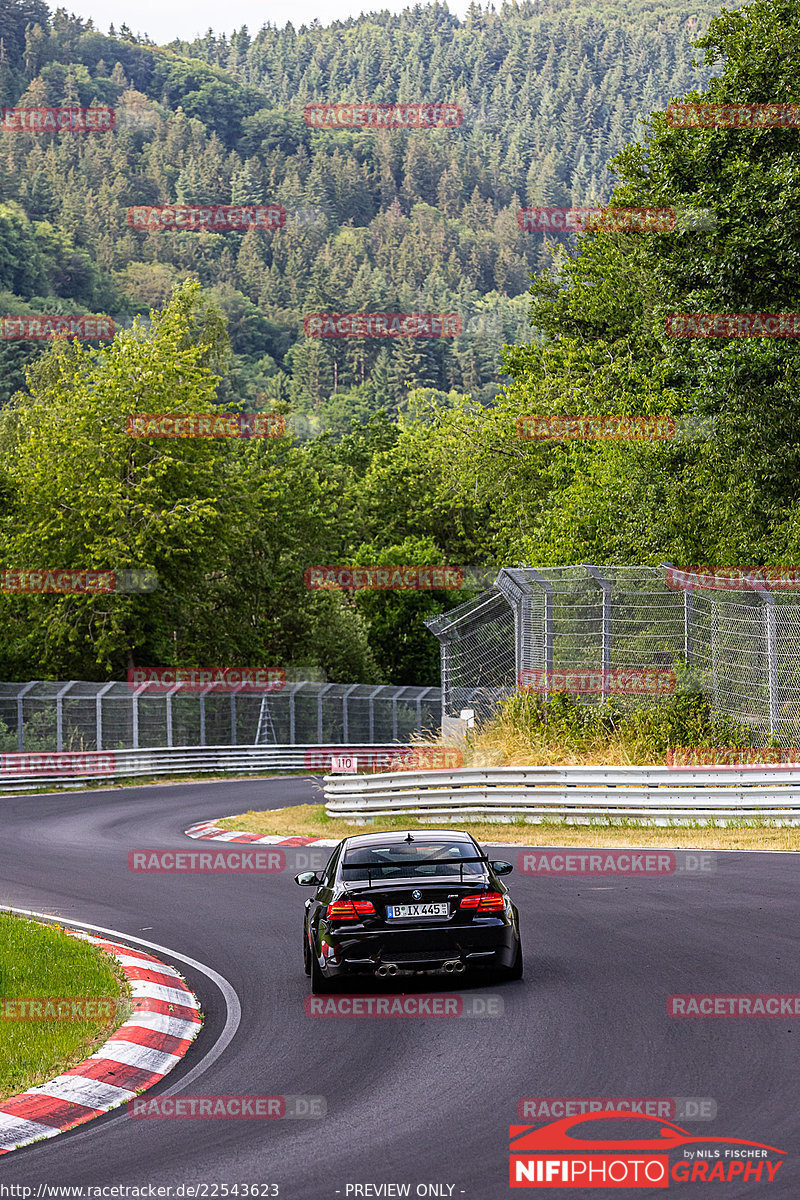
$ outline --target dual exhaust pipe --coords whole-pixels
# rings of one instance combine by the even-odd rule
[[[401,968],[396,963],[383,963],[377,968],[375,973],[377,977],[383,978],[395,976],[400,972]],[[449,974],[461,974],[465,972],[466,968],[464,962],[459,959],[446,961],[442,967],[443,972]]]

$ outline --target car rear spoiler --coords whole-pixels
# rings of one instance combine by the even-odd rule
[[[467,863],[485,863],[488,867],[490,859],[483,855],[457,859],[432,858],[417,860],[416,865],[425,865],[440,862],[452,865],[458,864],[460,868],[459,882],[463,884],[463,865]],[[343,862],[341,866],[341,871],[366,871],[368,879],[368,886],[372,886],[372,873],[390,866],[402,866],[402,863],[393,863],[389,862],[368,864],[350,864]]]

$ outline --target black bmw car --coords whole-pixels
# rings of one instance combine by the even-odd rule
[[[315,995],[330,991],[334,980],[360,975],[384,977],[423,974],[462,975],[465,971],[482,970],[513,979],[522,978],[523,962],[517,910],[499,877],[514,869],[505,861],[490,861],[475,840],[465,832],[440,830],[353,835],[338,843],[322,873],[306,872],[295,876],[299,885],[317,888],[314,897],[306,901],[303,941],[304,964]]]

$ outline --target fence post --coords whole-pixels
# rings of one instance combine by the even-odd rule
[[[199,703],[200,743],[201,747],[205,747],[206,743],[206,715],[205,698],[210,688],[206,687],[201,693],[199,699]]]
[[[63,686],[56,695],[56,749],[59,754],[63,751],[63,696],[72,688],[74,680]]]
[[[683,589],[684,611],[684,656],[687,668],[692,666],[694,655],[694,590],[684,585]],[[672,570],[679,574],[673,564],[668,562],[663,562],[658,565],[666,571]]]
[[[445,633],[440,640],[441,672],[441,690],[442,726],[444,726],[444,720],[451,708],[450,684],[452,673],[452,637]]]
[[[96,750],[100,752],[103,748],[103,726],[102,703],[102,698],[110,689],[115,686],[113,681],[102,686],[96,696]]]
[[[166,743],[168,748],[173,747],[173,719],[172,698],[173,694],[181,688],[184,684],[175,684],[167,693],[165,698],[166,712]]]
[[[603,576],[597,567],[587,564],[580,564],[601,587],[603,592],[602,605],[602,671],[603,675],[602,694],[604,699],[608,696],[610,688],[610,633],[611,595],[612,583]]]
[[[24,751],[24,718],[23,699],[27,692],[35,686],[37,681],[31,681],[23,686],[22,690],[17,694],[17,716],[18,728],[17,733],[18,749],[19,753]]]
[[[422,731],[422,703],[424,696],[433,689],[430,686],[421,691],[417,698],[416,704],[417,712],[417,725],[416,729],[417,735],[421,735]]]
[[[295,682],[292,686],[289,696],[289,744],[295,744],[295,728],[296,714],[295,699],[297,691],[303,687],[303,682]]]
[[[349,737],[349,725],[348,702],[348,696],[360,685],[356,684],[351,684],[342,695],[342,717],[343,739],[344,744],[347,744]]]
[[[530,567],[525,572],[543,589],[545,599],[544,632],[545,684],[544,698],[546,702],[549,697],[549,682],[552,678],[553,666],[554,623],[553,610],[553,584],[538,571]],[[532,667],[532,663],[526,661],[525,666]]]
[[[779,719],[777,689],[777,648],[775,598],[769,591],[754,584],[754,589],[762,599],[762,619],[767,659],[770,738],[776,738],[779,728]]]
[[[325,684],[318,693],[317,718],[317,736],[318,744],[322,744],[323,736],[323,697],[328,690],[334,685],[331,684]]]
[[[370,694],[368,702],[369,706],[369,739],[370,743],[374,743],[375,737],[374,731],[375,719],[375,698],[383,689],[382,685],[375,688],[373,692]],[[444,691],[442,691],[442,706],[444,712]]]
[[[139,693],[147,684],[143,684],[133,692],[132,698],[132,749],[139,749],[139,708],[138,703]]]
[[[691,667],[693,662],[694,652],[693,626],[694,612],[694,599],[693,592],[688,589],[684,593],[684,628],[685,658],[687,667]]]
[[[711,601],[712,614],[711,633],[712,692],[713,696],[713,708],[719,712],[719,670],[718,666],[719,658],[719,601],[716,596],[712,596]]]

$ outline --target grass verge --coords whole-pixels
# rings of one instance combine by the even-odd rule
[[[59,927],[39,924],[14,914],[0,913],[0,997],[5,1000],[34,998],[111,998],[123,1000],[108,1020],[10,1020],[0,1014],[0,1101],[47,1081],[92,1054],[128,1015],[124,1001],[131,997],[130,987],[116,961],[89,943],[69,936]]]
[[[662,827],[642,826],[633,821],[623,825],[568,825],[561,821],[546,821],[536,824],[516,820],[511,823],[464,821],[453,823],[452,827],[469,831],[479,842],[502,842],[527,846],[624,847],[643,847],[800,851],[800,828],[776,827],[751,822],[725,827],[711,827],[699,825]],[[272,811],[252,811],[217,821],[222,828],[288,837],[294,835],[338,839],[358,833],[379,832],[401,829],[431,830],[431,822],[422,823],[410,817],[380,818],[365,826],[327,817],[323,804],[294,806]]]

